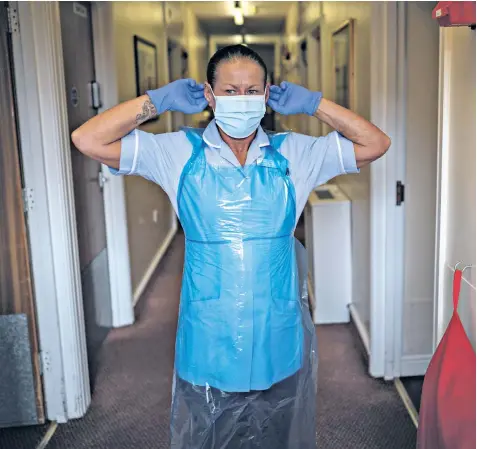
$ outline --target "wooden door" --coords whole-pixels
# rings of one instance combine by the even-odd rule
[[[0,427],[37,424],[44,422],[44,412],[34,300],[32,290],[28,241],[22,195],[21,164],[16,122],[11,60],[11,44],[8,32],[7,10],[5,2],[0,2],[0,188],[0,382]]]

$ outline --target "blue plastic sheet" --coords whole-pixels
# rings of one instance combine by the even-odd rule
[[[171,423],[172,449],[225,449],[235,448],[306,449],[315,447],[315,419],[317,368],[316,338],[308,304],[306,251],[294,237],[296,211],[294,187],[289,177],[287,160],[277,151],[287,134],[270,136],[271,145],[264,149],[263,156],[253,164],[242,167],[210,165],[206,159],[201,131],[188,129],[187,134],[194,147],[193,153],[183,172],[178,191],[178,209],[186,240],[185,257],[177,338]]]

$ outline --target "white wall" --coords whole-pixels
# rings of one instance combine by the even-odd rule
[[[166,195],[160,187],[139,177],[125,177],[125,185],[128,231],[131,265],[131,273],[133,290],[137,289],[149,267],[171,228],[172,218],[172,208]],[[158,51],[158,65],[159,85],[165,85],[168,80],[167,61],[164,57],[167,53],[165,29],[162,6],[161,2],[114,2],[113,13],[118,94],[119,103],[136,97],[134,50],[133,36],[137,35],[155,44]],[[142,129],[149,132],[158,133],[168,131],[167,116],[162,116],[159,121],[143,125]],[[153,220],[153,210],[158,210],[159,219],[156,224]]]
[[[440,54],[442,67],[441,76],[442,113],[441,144],[441,163],[442,171],[440,205],[440,215],[441,223],[439,244],[440,254],[438,266],[440,276],[438,302],[439,309],[438,320],[439,336],[444,331],[452,311],[452,286],[453,266],[460,261],[464,264],[475,264],[476,250],[476,82],[475,74],[476,54],[475,32],[465,26],[453,29],[442,29]],[[475,323],[475,291],[476,287],[475,267],[464,273],[459,311],[468,335],[475,349],[476,332]]]
[[[169,74],[167,52],[167,36],[175,38],[189,54],[189,76],[200,81],[205,79],[205,66],[207,62],[206,38],[200,29],[196,16],[181,2],[113,2],[113,10],[116,65],[119,103],[136,97],[134,50],[133,37],[137,35],[157,45],[159,88],[169,82]],[[139,177],[126,177],[125,182],[129,242],[131,262],[131,273],[133,289],[137,292],[138,287],[143,286],[145,278],[156,257],[171,231],[174,213],[166,193],[157,185]],[[165,113],[159,120],[144,124],[141,129],[153,133],[161,133],[170,131],[170,113]],[[193,125],[196,121],[200,120],[200,116],[187,117],[187,124]],[[153,221],[154,210],[158,210],[158,223]]]
[[[345,21],[349,19],[355,19],[355,94],[353,101],[355,112],[368,119],[370,118],[370,30],[371,6],[369,2],[305,2],[300,9],[292,10],[287,20],[286,32],[288,45],[293,54],[299,55],[298,46],[297,31],[311,28],[320,18],[321,38],[320,50],[321,56],[321,84],[320,88],[325,98],[334,99],[333,82],[332,56],[331,52],[332,44],[331,37],[333,32]],[[359,175],[351,175],[338,178],[336,182],[352,201],[352,246],[353,268],[353,299],[361,318],[369,329],[370,305],[370,172],[369,167],[365,167]],[[292,69],[285,73],[292,81],[297,80],[298,74],[296,69]],[[293,118],[285,123],[292,128],[297,125]],[[331,129],[327,126],[323,126],[323,133],[328,133]],[[313,65],[313,55],[309,53],[309,63]],[[290,66],[295,67],[292,62]],[[309,86],[315,88],[319,86]]]
[[[188,53],[188,72],[186,76],[202,83],[206,80],[206,69],[209,57],[208,52],[208,42],[207,37],[201,28],[198,19],[196,15],[187,2],[165,2],[166,24],[166,30],[167,36],[180,44]],[[185,115],[185,124],[188,126],[198,126],[200,122],[204,119],[204,114]]]

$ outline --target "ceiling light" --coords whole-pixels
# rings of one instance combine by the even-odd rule
[[[241,9],[235,9],[234,12],[234,21],[235,25],[240,26],[242,26],[244,23],[244,19],[243,14]]]

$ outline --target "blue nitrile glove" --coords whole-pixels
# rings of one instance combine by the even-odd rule
[[[179,79],[159,89],[147,91],[147,94],[150,98],[156,109],[159,115],[166,111],[173,111],[182,112],[186,114],[193,114],[203,112],[208,103],[204,96],[204,84],[198,84],[194,79]]]
[[[285,115],[304,114],[313,115],[318,108],[318,107],[322,97],[322,92],[313,92],[299,85],[298,85],[284,81],[279,86],[271,85],[268,104],[275,112]]]

